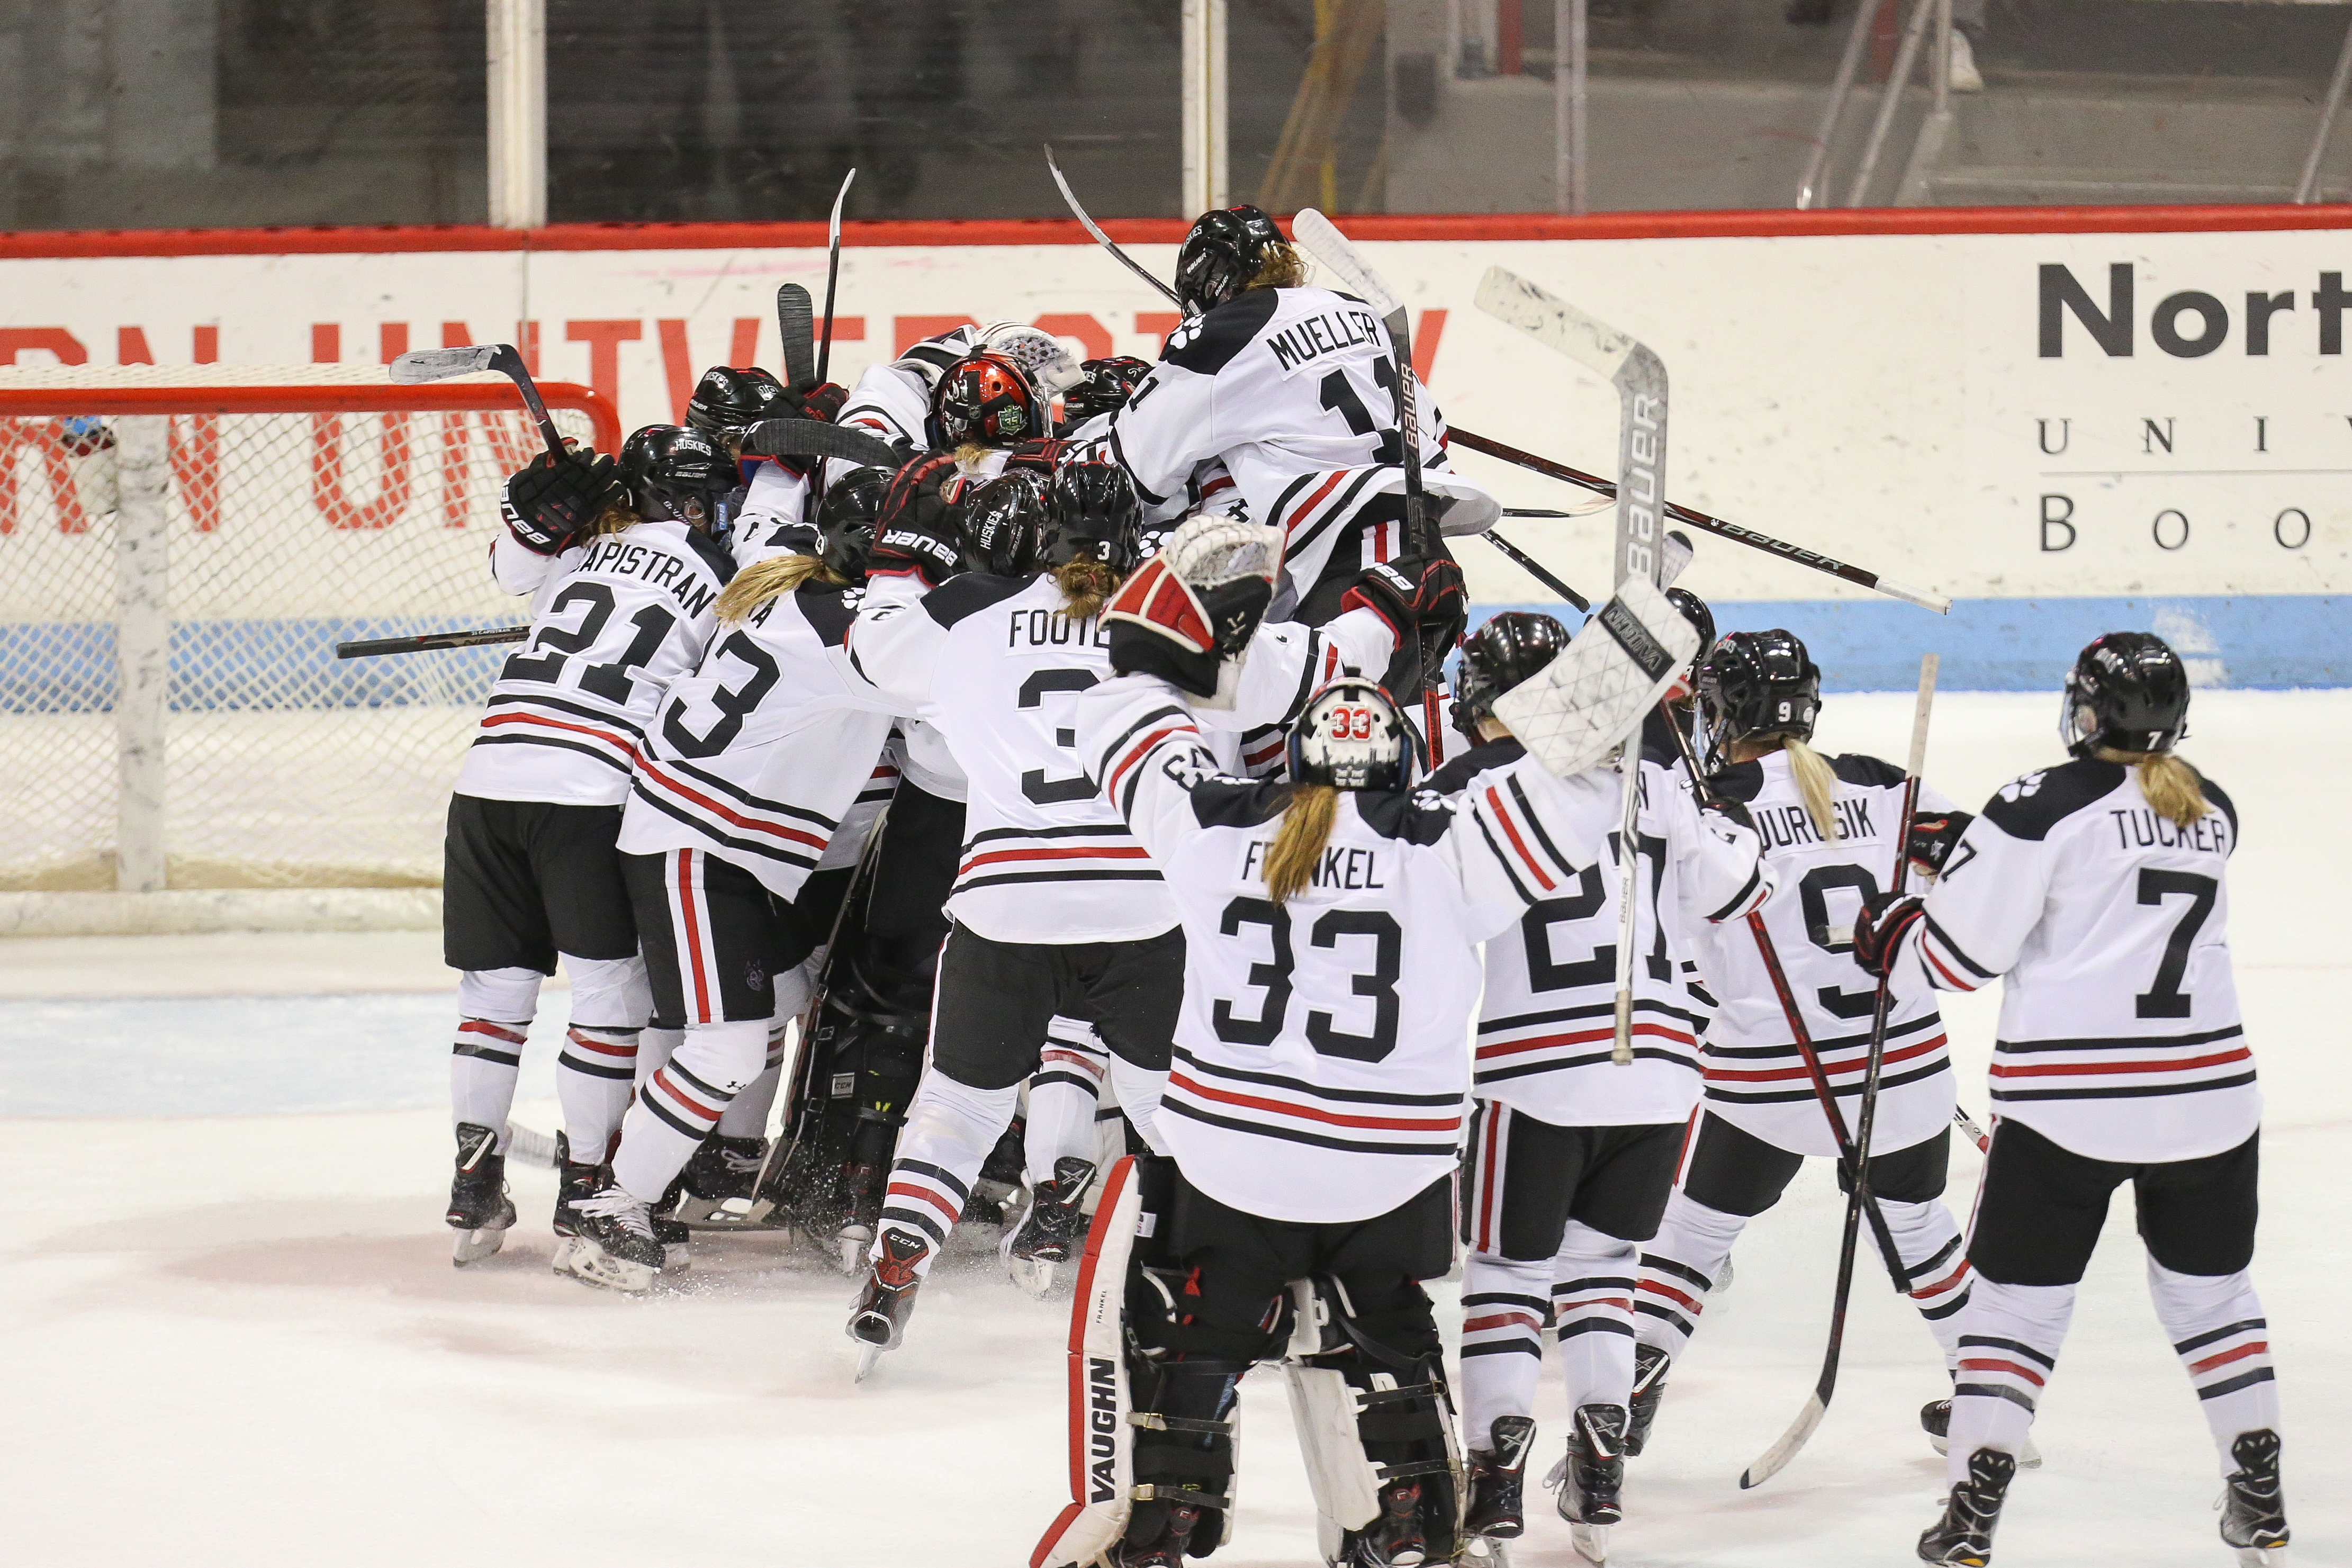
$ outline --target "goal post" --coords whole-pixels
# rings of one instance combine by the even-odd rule
[[[492,647],[354,662],[332,658],[336,641],[515,622],[521,605],[492,584],[487,563],[503,477],[543,448],[509,380],[491,374],[423,385],[394,385],[379,365],[0,367],[0,932],[431,923],[447,794],[503,650]],[[615,452],[622,431],[611,402],[583,386],[540,384],[563,434]]]

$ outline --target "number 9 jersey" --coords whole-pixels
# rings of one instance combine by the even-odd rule
[[[715,602],[734,567],[725,549],[677,520],[645,520],[567,550],[552,560],[530,554],[502,531],[494,547],[493,567],[502,585],[517,591],[535,590],[530,637],[502,668],[454,789],[460,795],[568,805],[614,805],[625,800],[646,728],[672,680],[696,668],[715,628]]]

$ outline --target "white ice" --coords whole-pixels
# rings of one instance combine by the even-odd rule
[[[455,1271],[440,1217],[450,1143],[443,1101],[451,998],[431,934],[0,942],[0,989],[13,1024],[0,1046],[0,1172],[20,1231],[0,1258],[0,1552],[11,1563],[638,1567],[678,1563],[1022,1563],[1066,1494],[1061,1318],[978,1266],[928,1287],[905,1346],[858,1388],[841,1327],[849,1287],[750,1237],[705,1245],[684,1285],[645,1301],[602,1295],[548,1273],[550,1175],[513,1171],[523,1221],[498,1260]],[[2300,1564],[2352,1563],[2352,1354],[2344,1344],[2347,915],[2352,832],[2335,787],[2352,773],[2352,693],[2202,693],[2187,751],[2231,791],[2244,818],[2231,934],[2267,1097],[2265,1218],[2256,1263],[2285,1402],[2287,1490]],[[1799,1410],[1819,1360],[1838,1212],[1827,1173],[1813,1169],[1751,1232],[1669,1394],[1650,1455],[1635,1462],[1613,1560],[1634,1568],[1905,1563],[1941,1491],[1941,1468],[1915,1426],[1941,1373],[1917,1317],[1865,1273],[1836,1402],[1810,1447],[1767,1487],[1743,1495],[1734,1479]],[[2095,1262],[2037,1432],[2049,1464],[2019,1480],[1999,1542],[2000,1567],[2229,1563],[2213,1531],[2216,1469],[2195,1401],[2148,1309],[2125,1201]],[[1313,1561],[1312,1519],[1277,1378],[1261,1372],[1245,1394],[1240,1521],[1223,1568]],[[1963,804],[2055,755],[2053,699],[1955,694],[1938,702],[1930,777]],[[1822,743],[1901,757],[1909,697],[1832,698]],[[518,1121],[552,1127],[551,1060],[563,998],[551,992],[531,1047]],[[1969,1102],[1981,1116],[1993,1002],[1979,996],[1951,1009]],[[1567,1568],[1567,1527],[1539,1510],[1513,1556],[1521,1568]],[[1538,1474],[1564,1431],[1559,1385],[1546,1378]],[[1965,1204],[1978,1162],[1958,1161],[1951,1200]]]

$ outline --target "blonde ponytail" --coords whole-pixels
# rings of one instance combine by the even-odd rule
[[[589,539],[618,533],[642,521],[639,513],[625,499],[616,499],[606,503],[580,532],[579,538]]]
[[[1118,584],[1118,577],[1107,563],[1087,558],[1074,559],[1055,569],[1054,574],[1063,595],[1063,613],[1073,620],[1097,617]]]
[[[1790,771],[1800,791],[1806,811],[1821,838],[1825,842],[1834,840],[1837,836],[1833,809],[1836,777],[1829,763],[1805,742],[1792,736],[1783,738],[1783,749],[1789,759]]]
[[[1327,784],[1293,785],[1279,829],[1263,861],[1263,876],[1270,899],[1279,905],[1307,887],[1327,844],[1336,818],[1338,790]]]
[[[845,580],[829,569],[819,556],[793,553],[771,556],[736,572],[715,603],[719,620],[729,625],[740,623],[768,601],[794,592],[813,579],[835,586],[845,586]]]
[[[2101,747],[2095,754],[2100,761],[2136,766],[2140,791],[2155,814],[2184,830],[2192,826],[2210,810],[2195,768],[2170,752],[2147,753],[2126,752]]]

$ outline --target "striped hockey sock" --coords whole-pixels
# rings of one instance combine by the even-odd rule
[[[1880,1199],[1880,1206],[1911,1285],[1909,1295],[1943,1352],[1948,1371],[1959,1357],[1960,1319],[1969,1299],[1973,1271],[1964,1252],[1962,1235],[1948,1208],[1939,1199],[1922,1203],[1901,1203]]]
[[[696,1149],[714,1131],[732,1099],[763,1069],[768,1027],[763,1021],[698,1025],[688,1030],[675,1054],[650,1076],[624,1120],[620,1144],[611,1159],[614,1178],[633,1197],[648,1204],[657,1203]]]
[[[1056,1159],[1073,1156],[1094,1162],[1097,1152],[1094,1124],[1108,1055],[1087,1023],[1057,1016],[1051,1020],[1039,1069],[1030,1079],[1024,1140],[1025,1173],[1032,1185],[1053,1177]]]
[[[503,1154],[508,1138],[508,1121],[519,1076],[520,1063],[530,1020],[505,1021],[466,1016],[456,1028],[451,1054],[451,1100],[454,1124],[471,1123],[498,1130],[498,1152]]]
[[[1555,1266],[1556,1279],[1549,1289],[1570,1410],[1592,1404],[1630,1405],[1634,1372],[1635,1336],[1633,1301],[1640,1247],[1570,1219]]]
[[[895,1226],[919,1231],[931,1245],[915,1265],[918,1279],[926,1275],[962,1212],[983,1162],[1009,1124],[1018,1101],[1018,1089],[982,1089],[959,1083],[934,1066],[925,1075],[908,1110],[890,1173],[870,1258],[880,1257],[881,1236]]]
[[[717,1131],[721,1136],[756,1139],[767,1136],[768,1123],[780,1087],[788,1031],[793,1026],[787,1021],[770,1022],[765,1063],[760,1074],[734,1098],[721,1116]]]
[[[1671,1358],[1679,1356],[1695,1332],[1706,1300],[1748,1220],[1696,1203],[1678,1190],[1670,1194],[1659,1232],[1642,1247],[1634,1305],[1637,1341],[1664,1350]]]
[[[568,1031],[557,1065],[557,1089],[569,1146],[575,1160],[601,1161],[620,1128],[632,1094],[640,1030],[594,1027],[574,1024]]]
[[[2017,1457],[2022,1454],[2041,1394],[2054,1369],[2071,1317],[2076,1289],[2074,1285],[2038,1287],[2003,1284],[1978,1276],[1971,1289],[1969,1307],[1959,1316],[1958,1356],[1948,1444],[1948,1479],[1956,1486],[1969,1479],[1969,1459],[1979,1447],[1990,1447]]]
[[[2168,1270],[2150,1258],[2147,1268],[2150,1289],[2158,1315],[2198,1394],[2226,1475],[2237,1468],[2231,1452],[2232,1441],[2242,1433],[2280,1427],[2280,1413],[2263,1310],[2245,1270],[2224,1276],[2189,1275]]]
[[[1488,1449],[1493,1421],[1506,1415],[1531,1415],[1542,1354],[1540,1333],[1549,1313],[1554,1260],[1514,1261],[1495,1254],[1472,1251],[1465,1260],[1462,1303],[1465,1317],[1460,1352],[1465,1435],[1469,1447]]]

